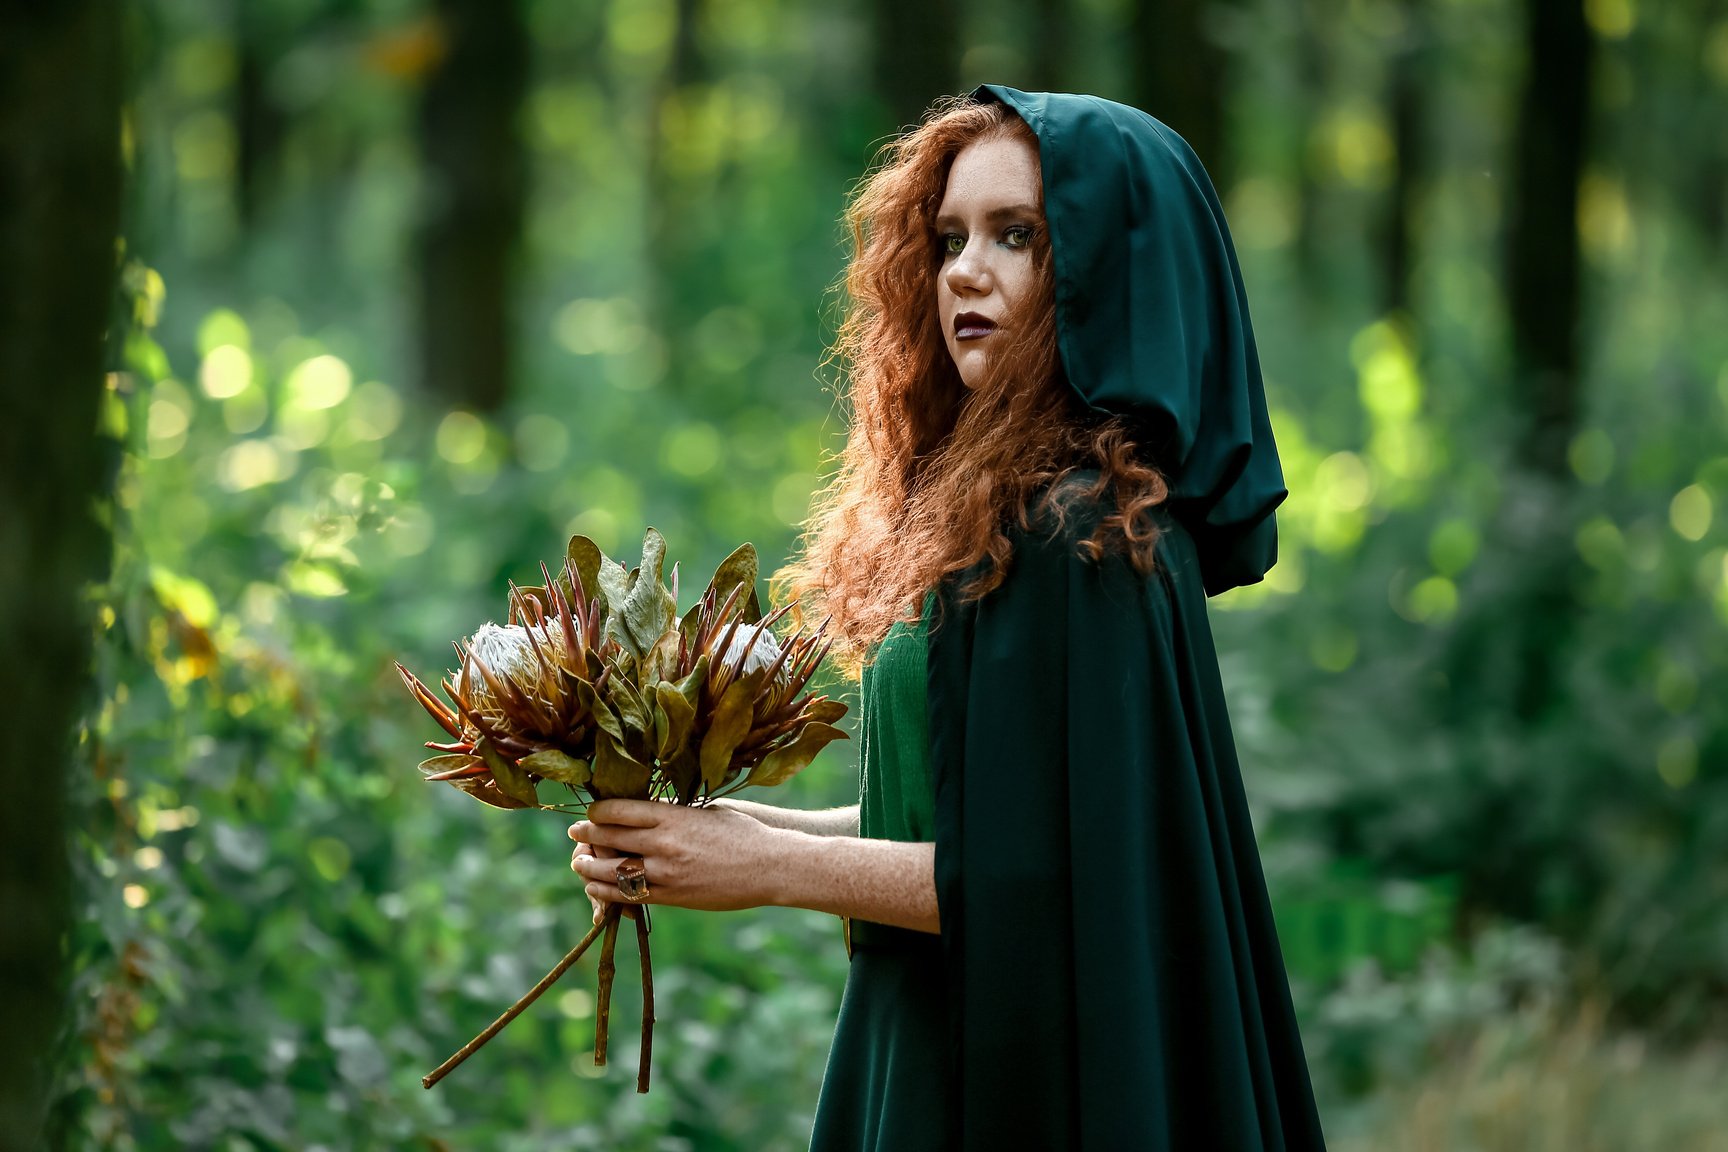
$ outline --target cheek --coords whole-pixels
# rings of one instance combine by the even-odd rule
[[[1030,258],[1017,260],[1010,275],[1003,277],[1003,294],[1008,307],[1016,307],[1033,291],[1037,278],[1036,270]]]

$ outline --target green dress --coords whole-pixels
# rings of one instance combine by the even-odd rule
[[[1119,551],[1093,562],[1077,548],[1114,508],[1078,497],[1065,526],[1045,518],[1009,533],[1013,553],[1002,584],[978,602],[961,604],[955,591],[973,572],[945,580],[925,607],[924,762],[931,788],[940,936],[855,927],[853,958],[811,1147],[832,1150],[1150,1150],[1154,1152],[1308,1152],[1324,1145],[1246,803],[1207,613],[1206,597],[1261,579],[1277,560],[1275,510],[1286,497],[1239,270],[1217,195],[1193,151],[1169,128],[1141,111],[1093,97],[983,86],[973,96],[1006,104],[1037,134],[1054,271],[1059,344],[1065,379],[1088,410],[1124,417],[1169,484],[1168,499],[1153,511],[1160,532],[1154,572],[1142,576]],[[882,673],[880,699],[865,685],[864,789],[920,758],[904,725],[872,742],[871,717],[908,678]],[[909,830],[918,819],[903,775],[899,804]]]
[[[939,937],[855,920],[850,926],[851,966],[820,1098],[811,1147],[911,1152],[944,1148],[948,1123],[944,1114],[950,1098],[946,999]],[[929,596],[917,623],[896,623],[869,654],[861,682],[860,737],[860,836],[907,842],[934,840],[934,792],[930,772],[926,715],[928,623],[935,596]]]

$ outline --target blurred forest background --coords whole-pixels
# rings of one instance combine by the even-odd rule
[[[834,325],[842,201],[882,141],[935,97],[985,81],[1097,93],[1146,107],[1196,144],[1223,196],[1244,267],[1291,497],[1270,579],[1212,602],[1233,718],[1324,1119],[1337,1149],[1727,1148],[1728,731],[1728,2],[1721,0],[389,0],[76,0],[0,16],[0,372],[5,394],[0,580],[10,799],[0,820],[9,1027],[0,1055],[0,1148],[32,1148],[42,1106],[55,1149],[779,1150],[804,1147],[846,966],[837,922],[798,911],[656,917],[660,1031],[653,1093],[634,1094],[634,980],[621,980],[610,1069],[592,1068],[592,965],[585,964],[433,1093],[417,1080],[530,985],[587,927],[560,816],[489,811],[413,771],[430,726],[394,676],[392,657],[427,672],[574,530],[628,559],[651,523],[697,580],[742,539],[781,561],[845,427],[822,351]],[[856,799],[854,744],[836,744],[775,800],[812,807]]]

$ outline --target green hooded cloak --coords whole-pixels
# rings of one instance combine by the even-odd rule
[[[1305,1150],[1324,1147],[1235,755],[1204,599],[1261,578],[1276,560],[1275,508],[1286,495],[1268,417],[1242,282],[1218,199],[1198,159],[1178,134],[1139,110],[1088,96],[1028,93],[991,84],[973,95],[1006,104],[1037,133],[1054,260],[1061,360],[1069,382],[1091,408],[1132,418],[1142,443],[1171,483],[1153,575],[1141,577],[1120,553],[1093,563],[1075,549],[1110,509],[1079,502],[1061,532],[1045,521],[1011,534],[1015,551],[1003,584],[979,602],[960,604],[951,579],[927,607],[926,717],[941,937],[855,924],[856,951],[812,1143],[818,1149]]]

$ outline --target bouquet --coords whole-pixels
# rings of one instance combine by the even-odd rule
[[[426,779],[450,784],[494,807],[580,813],[591,799],[651,799],[698,806],[749,785],[777,785],[804,768],[829,741],[846,736],[836,725],[847,706],[805,689],[832,644],[822,638],[827,619],[806,636],[801,626],[782,644],[770,630],[792,604],[763,617],[755,589],[758,564],[754,547],[746,542],[725,559],[692,609],[678,617],[678,568],[672,567],[670,589],[662,583],[665,541],[651,526],[645,533],[640,566],[627,570],[585,536],[572,536],[558,574],[541,564],[542,586],[509,586],[505,625],[487,623],[455,646],[460,668],[440,681],[448,705],[398,662],[396,667],[408,689],[451,739],[426,745],[440,754],[420,764]],[[524,1010],[603,936],[597,991],[595,1063],[606,1063],[610,999],[622,906],[612,902],[605,916],[533,989],[422,1082],[429,1089]],[[643,1018],[637,1089],[647,1092],[654,1020],[647,909],[635,917],[643,985]],[[620,882],[631,880],[631,861],[620,862]]]

